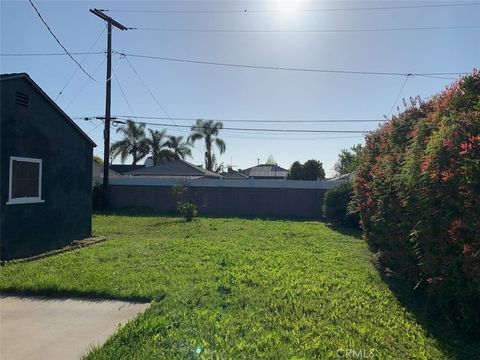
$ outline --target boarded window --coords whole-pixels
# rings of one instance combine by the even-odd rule
[[[11,173],[10,176],[9,203],[24,203],[41,201],[41,187],[42,165],[42,160],[38,159],[11,157],[10,162],[10,169]]]

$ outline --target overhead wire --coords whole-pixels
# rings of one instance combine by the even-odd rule
[[[205,119],[223,122],[232,122],[255,123],[350,123],[379,122],[383,122],[388,121],[385,119],[334,119],[312,120],[304,120],[300,119],[288,120],[280,119],[282,120],[266,119],[243,119],[221,118],[213,118],[201,116],[197,117],[176,117],[168,118],[164,117],[144,116],[115,115],[117,118],[121,118],[125,119],[131,117],[136,119],[165,120],[172,119],[176,121],[195,121],[198,119]]]
[[[76,64],[91,80],[96,81],[98,81],[90,75],[74,57],[69,52],[66,48],[54,33],[51,29],[47,22],[44,19],[32,0],[28,0],[40,19],[47,29],[52,36],[65,52]]]
[[[130,66],[132,70],[144,87],[150,95],[154,101],[160,108],[167,117],[172,123],[174,126],[178,126],[177,125],[173,119],[166,110],[161,104],[148,86],[137,71],[133,65],[125,55],[124,56],[124,57],[127,62]],[[182,132],[185,132],[180,129],[178,129]]]
[[[408,75],[407,75],[404,80],[401,86],[397,96],[396,97],[394,103],[393,103],[391,108],[389,112],[387,117],[390,117],[392,114],[395,107],[396,106],[399,99],[408,81],[409,77]]]
[[[117,76],[115,71],[114,70],[113,75],[115,80],[119,88],[124,99],[132,114],[132,117],[136,117],[135,114],[135,113],[123,89]]]
[[[276,13],[284,11],[280,9],[257,9],[250,10],[246,8],[242,9],[226,10],[149,10],[127,9],[104,9],[101,11],[112,12],[143,13],[154,13],[177,14],[217,14],[240,13],[246,14],[251,13]],[[458,7],[471,6],[479,6],[480,3],[476,2],[474,3],[431,4],[413,5],[387,6],[366,7],[344,8],[339,8],[297,9],[296,12],[321,12],[344,11],[361,11],[384,10],[411,9],[426,8]]]
[[[68,108],[76,99],[86,86],[89,82],[89,81],[87,78],[86,80],[80,88],[71,99],[67,105],[66,104],[65,108]],[[98,64],[93,73],[95,75],[96,73],[100,68],[106,61],[106,57],[105,56],[99,64]]]
[[[83,90],[88,83],[88,80],[84,82],[84,83],[77,93],[76,94],[71,100],[68,104],[67,106],[68,108],[71,104],[76,98]],[[105,82],[112,79],[114,73],[120,64],[120,57],[114,68],[112,66],[112,74],[109,79],[106,79]],[[94,75],[99,70],[102,65],[106,62],[107,58],[105,56],[96,68],[93,73]]]
[[[100,33],[88,51],[84,56],[80,62],[82,65],[84,61],[85,61],[89,54],[89,53],[95,46],[105,31],[107,27],[105,24],[105,26]],[[77,66],[75,70],[72,74],[60,91],[58,95],[56,96],[55,101],[57,101],[59,97],[63,94],[63,92],[70,83],[75,76],[79,69]]]
[[[68,56],[68,54],[66,53],[0,53],[0,56],[13,57],[19,57],[26,56],[24,57],[35,56]],[[90,52],[70,52],[71,55],[96,55],[105,54],[105,51],[97,51],[93,52],[89,51]]]
[[[355,138],[356,139],[365,137],[362,135],[351,136],[329,137],[319,137],[299,138],[277,137],[266,137],[244,136],[240,136],[228,134],[222,134],[222,137],[226,138],[235,139],[244,139],[257,140],[290,141],[307,141],[330,140],[351,139]]]
[[[115,53],[128,57],[165,61],[187,63],[227,67],[243,68],[254,69],[287,71],[308,72],[327,73],[342,74],[365,75],[392,76],[416,76],[425,77],[451,75],[464,75],[469,73],[467,72],[446,72],[424,73],[385,72],[369,71],[342,70],[311,68],[288,67],[255,65],[234,63],[217,62],[196,60],[188,59],[165,57],[128,53],[113,51]]]
[[[101,121],[100,120],[99,124],[98,124],[87,132],[85,133],[88,135],[94,131],[102,125],[103,125],[103,122]]]
[[[264,30],[238,29],[210,29],[176,28],[166,28],[144,27],[130,27],[129,30],[157,31],[160,32],[173,32],[196,33],[333,33],[378,32],[414,31],[452,30],[471,29],[479,29],[480,25],[459,25],[457,26],[442,26],[420,27],[392,28],[381,28],[359,29],[336,29],[302,30],[280,30],[276,29],[270,30],[262,29]]]
[[[336,73],[342,74],[365,75],[395,76],[399,76],[403,77],[408,75],[412,76],[430,78],[450,80],[454,80],[456,79],[448,76],[454,76],[465,75],[469,73],[468,71],[458,72],[417,73],[391,72],[364,71],[344,70],[321,69],[313,68],[286,67],[276,66],[267,66],[246,64],[230,63],[206,61],[180,58],[163,57],[157,56],[119,52],[114,50],[111,52],[122,56],[172,62],[191,63],[196,64],[229,67],[245,68],[265,70],[295,71],[302,72]],[[63,56],[68,55],[63,53],[0,53],[0,56]],[[78,55],[87,54],[105,54],[105,52],[77,52]]]
[[[310,130],[304,129],[275,129],[253,128],[243,128],[223,127],[222,130],[240,131],[249,132],[253,131],[254,132],[258,132],[293,133],[353,133],[362,134],[367,131],[361,130],[324,130],[308,129]],[[132,120],[134,122],[152,126],[172,127],[185,128],[191,128],[191,125],[166,124],[162,123],[157,123],[138,121]]]

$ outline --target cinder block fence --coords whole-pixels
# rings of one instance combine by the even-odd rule
[[[110,188],[110,206],[115,209],[130,207],[146,207],[168,212],[176,211],[176,200],[172,193],[172,187],[176,184],[189,184],[189,201],[197,205],[200,215],[223,216],[260,217],[306,218],[315,219],[320,217],[323,198],[325,191],[339,184],[339,181],[303,181],[281,180],[244,180],[210,179],[176,180],[141,177],[124,177],[120,178],[112,178]]]

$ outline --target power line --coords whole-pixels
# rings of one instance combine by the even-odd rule
[[[421,27],[391,28],[352,29],[335,29],[313,30],[260,30],[238,29],[195,29],[173,28],[133,27],[128,29],[130,30],[159,31],[160,32],[175,32],[198,33],[344,33],[367,32],[384,32],[407,31],[445,30],[464,29],[476,29],[480,28],[480,25],[463,25],[459,26],[443,26]]]
[[[389,112],[388,117],[390,117],[401,95],[406,85],[409,78],[409,76],[406,76],[405,79],[402,84],[399,91],[397,96]]]
[[[143,116],[116,115],[117,118],[126,119],[130,118],[140,119],[163,120],[171,119],[177,121],[195,121],[198,119],[206,119],[223,122],[232,122],[255,123],[354,123],[377,122],[384,122],[389,120],[383,119],[336,119],[314,120],[303,120],[299,119],[295,120],[283,120],[261,119],[239,119],[211,118],[202,116],[193,118],[172,117],[172,118],[161,117]]]
[[[283,11],[280,9],[265,9],[251,10],[247,9],[227,10],[141,10],[119,9],[106,9],[102,11],[137,13],[154,13],[177,14],[217,14],[240,13],[246,14],[251,13],[278,13]],[[316,12],[351,11],[360,11],[383,10],[411,9],[426,8],[458,7],[469,6],[479,6],[480,3],[443,4],[416,5],[394,6],[370,7],[348,8],[331,8],[309,9],[298,9],[297,12]]]
[[[147,85],[133,66],[129,60],[125,55],[123,55],[125,59],[130,66],[132,70],[143,85],[144,87],[151,96],[154,101],[161,109],[165,114],[170,121],[176,126],[178,125],[175,122],[171,117],[166,110],[160,103],[156,97]]]
[[[69,107],[76,99],[87,85],[89,82],[89,80],[87,78],[80,88],[76,93],[71,99],[69,103],[65,106],[65,109]],[[105,56],[95,69],[93,73],[95,75],[96,73],[100,68],[106,61],[106,57]]]
[[[133,116],[134,117],[135,117],[135,113],[129,102],[123,89],[119,81],[115,71],[114,70],[113,74],[117,84],[127,105],[129,108]]]
[[[257,69],[266,70],[296,71],[305,72],[335,73],[346,74],[369,75],[398,76],[402,76],[403,77],[408,75],[413,76],[440,79],[455,80],[455,78],[447,77],[448,75],[455,76],[468,74],[470,72],[451,72],[429,73],[415,73],[385,72],[363,71],[339,70],[288,67],[266,66],[254,65],[230,63],[213,62],[187,59],[164,57],[125,53],[113,51],[115,53],[127,57],[126,56],[155,60],[174,62],[192,63],[197,64],[217,66],[232,67]],[[64,56],[69,55],[64,53],[0,53],[0,56]],[[73,54],[79,55],[92,54],[105,54],[105,52],[78,52]]]
[[[101,55],[101,54],[105,55],[106,51],[98,51],[94,52],[71,52],[68,54],[66,53],[0,53],[0,56],[13,57],[19,57],[26,56],[24,57],[35,56],[68,56],[69,54],[73,55]]]
[[[65,52],[89,78],[94,81],[98,81],[92,77],[82,66],[68,51],[53,32],[50,27],[47,23],[43,18],[36,6],[34,4],[32,0],[28,0],[29,2],[36,12],[38,16],[49,32],[53,37],[56,41],[62,48]]]
[[[308,141],[329,140],[352,139],[356,139],[363,138],[363,135],[332,137],[320,137],[296,138],[274,137],[261,137],[243,136],[239,136],[228,134],[222,134],[222,137],[227,138],[234,139],[238,139],[261,140],[267,140],[290,141]]]
[[[75,70],[73,73],[62,88],[59,93],[55,99],[55,101],[57,101],[59,97],[63,94],[63,92],[70,83],[75,76],[79,69],[77,66]],[[106,26],[105,26],[100,33],[96,39],[93,44],[88,51],[90,52],[95,46],[105,31],[106,30]],[[88,57],[88,53],[86,54],[85,54],[80,63],[83,64],[83,63],[86,59]]]
[[[197,64],[217,66],[254,69],[287,71],[308,72],[326,73],[343,74],[364,75],[396,76],[414,76],[427,77],[449,75],[464,75],[469,73],[467,72],[449,72],[427,73],[412,73],[390,72],[361,71],[345,70],[334,70],[328,69],[306,68],[271,66],[252,65],[248,64],[229,63],[205,61],[186,59],[165,57],[127,53],[122,53],[114,51],[116,53],[124,56],[154,60]]]
[[[354,130],[313,130],[315,129],[310,130],[302,129],[274,129],[252,128],[241,128],[223,127],[222,130],[237,131],[243,131],[248,132],[252,131],[257,132],[264,132],[287,133],[351,133],[362,134],[368,131]],[[189,128],[193,127],[189,125],[166,124],[146,122],[138,121],[133,121],[137,123],[141,123],[152,126],[172,127],[185,128]]]
[[[87,132],[85,133],[88,135],[94,131],[102,125],[103,125],[103,122],[101,121],[100,120],[99,124],[98,124]]]
[[[247,136],[235,135],[228,133],[228,131],[243,131],[243,129],[224,128],[221,130],[226,130],[227,132],[223,134],[223,137],[229,138],[246,139],[271,140],[326,140],[343,139],[358,138],[363,136],[364,131],[359,135],[350,136],[332,137],[323,137],[293,138],[280,137],[252,136]],[[137,121],[134,122],[138,123],[142,123],[146,125],[155,126],[174,126],[168,124],[148,123]],[[89,115],[89,117],[72,117],[73,119],[80,120],[89,120],[97,118]],[[269,132],[273,129],[258,129],[258,133],[262,134],[264,132]],[[284,132],[274,134],[277,135],[285,135],[287,134]],[[117,119],[122,119],[124,118],[117,116],[113,116]],[[93,131],[97,126],[93,129],[90,130]],[[256,128],[251,130],[257,130]],[[183,126],[186,127],[191,127],[189,126]],[[310,131],[309,129],[305,131]],[[316,131],[315,129],[311,131]]]

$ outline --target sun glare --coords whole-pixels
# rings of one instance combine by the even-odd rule
[[[278,6],[281,12],[287,15],[289,15],[293,13],[297,10],[298,10],[298,6],[300,2],[299,0],[278,0]]]

